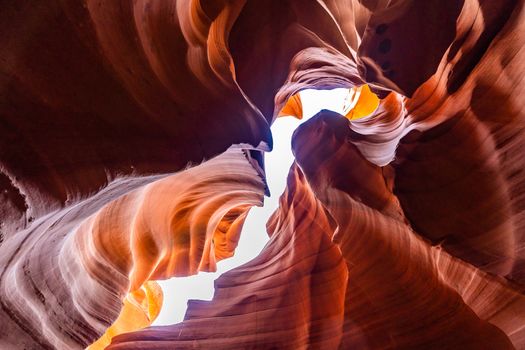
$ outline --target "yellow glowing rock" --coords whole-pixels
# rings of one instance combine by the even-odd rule
[[[286,103],[286,104],[279,113],[277,117],[288,116],[292,116],[297,118],[298,119],[302,119],[303,115],[302,104],[301,99],[299,93],[296,93],[296,94],[290,97]]]
[[[105,334],[85,350],[103,350],[106,346],[110,344],[112,338],[117,335],[141,329],[151,325],[160,312],[163,300],[163,295],[161,287],[154,281],[146,281],[143,286],[135,291],[129,293],[124,300],[122,309],[120,314],[116,321],[107,329]]]
[[[350,100],[345,112],[345,116],[350,120],[354,120],[362,118],[367,116],[374,112],[377,108],[379,104],[379,98],[371,91],[367,84],[361,86],[356,88],[350,89],[348,99]]]

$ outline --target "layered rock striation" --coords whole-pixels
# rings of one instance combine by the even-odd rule
[[[525,15],[523,0],[340,1],[244,0],[130,1],[66,0],[38,4],[28,1],[7,1],[0,14],[0,211],[0,347],[28,349],[78,349],[93,344],[126,311],[125,301],[133,301],[136,322],[121,329],[126,332],[150,324],[161,299],[159,293],[141,294],[155,280],[213,270],[217,261],[232,255],[249,207],[262,204],[264,191],[264,151],[271,151],[270,125],[278,115],[303,116],[298,92],[307,88],[371,89],[380,99],[376,109],[357,106],[344,117],[325,111],[299,127],[292,141],[295,158],[279,208],[267,224],[270,242],[257,258],[219,278],[213,301],[191,303],[184,323],[123,334],[113,339],[110,349],[233,348],[360,348],[371,349],[452,348],[525,349],[524,150],[523,78]]]

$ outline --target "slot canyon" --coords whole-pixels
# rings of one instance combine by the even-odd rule
[[[525,349],[525,0],[4,0],[0,10],[0,350],[75,349],[101,350],[148,349],[365,349]],[[212,300],[190,300],[182,323],[153,325],[168,297],[157,281],[215,271],[219,262],[234,256],[240,239],[251,235],[243,226],[252,208],[264,206],[269,197],[278,199],[277,208],[260,228],[268,234],[268,241],[256,257],[216,278]],[[302,120],[287,142],[294,156],[282,194],[269,190],[265,161],[273,148],[272,125],[283,117]],[[303,90],[346,90],[344,105],[340,112],[324,109],[305,119]]]

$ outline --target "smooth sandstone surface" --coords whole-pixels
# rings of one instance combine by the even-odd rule
[[[170,349],[177,348],[272,349],[444,349],[525,349],[525,114],[524,109],[525,13],[523,0],[397,0],[333,0],[305,1],[283,0],[138,0],[67,0],[38,3],[22,0],[5,2],[0,13],[0,275],[0,349],[83,349],[108,334],[111,349]],[[344,117],[325,110],[299,127],[291,141],[295,158],[280,205],[266,226],[272,240],[256,259],[219,277],[213,301],[190,303],[184,323],[138,330],[150,324],[156,311],[136,302],[135,316],[126,317],[126,301],[155,280],[214,270],[216,261],[232,256],[249,207],[264,204],[264,153],[272,149],[270,125],[277,116],[302,117],[301,89],[361,88],[366,87],[380,99],[376,109],[362,99]],[[104,333],[120,316],[132,321],[120,331]],[[161,297],[148,298],[155,309]]]

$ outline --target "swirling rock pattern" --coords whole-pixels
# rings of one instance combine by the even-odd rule
[[[0,347],[25,349],[81,349],[99,339],[120,314],[124,300],[152,280],[213,270],[216,261],[232,255],[248,209],[261,203],[265,189],[263,151],[271,150],[270,124],[279,115],[303,116],[298,91],[308,88],[358,88],[366,84],[381,100],[370,116],[350,120],[326,111],[302,125],[293,137],[294,163],[279,208],[267,225],[272,241],[255,260],[219,278],[214,301],[191,303],[184,323],[116,336],[110,348],[361,348],[378,349],[405,348],[525,349],[524,148],[523,76],[525,17],[524,0],[360,1],[225,0],[133,1],[65,0],[38,4],[21,0],[5,2],[0,13],[0,286]],[[361,115],[357,107],[347,115]],[[150,320],[127,329],[144,327]]]
[[[465,296],[465,286],[458,286],[459,278],[451,273],[461,271],[465,277],[473,273],[473,268],[453,258],[439,247],[432,247],[428,242],[421,240],[408,224],[397,199],[389,187],[388,172],[367,162],[352,143],[347,142],[348,135],[341,135],[341,123],[346,121],[334,114],[323,113],[299,127],[294,137],[296,156],[316,195],[337,222],[337,230],[334,234],[334,241],[340,245],[342,254],[347,262],[349,275],[347,292],[344,335],[341,347],[345,348],[359,345],[364,348],[439,348],[500,349],[513,347],[502,331],[487,321],[498,324],[491,314],[483,311]],[[474,278],[478,288],[498,289],[498,295],[506,294],[509,302],[524,306],[525,298],[509,284],[502,283],[486,274],[480,274]],[[498,310],[512,318],[515,312],[502,300],[487,299],[482,303],[494,307],[499,302]],[[323,149],[311,148],[309,138],[320,130],[323,139],[334,141],[325,143]],[[330,157],[312,157],[309,155],[325,154],[326,149],[330,151]],[[521,319],[507,334],[520,330]]]
[[[173,326],[153,327],[137,334],[129,333],[116,338],[116,343],[108,349],[148,348],[173,349],[215,346],[219,348],[259,348],[295,349],[309,346],[335,348],[342,337],[339,331],[342,325],[347,275],[346,267],[338,248],[331,241],[332,225],[329,217],[313,194],[298,167],[294,166],[290,171],[287,189],[280,199],[280,209],[275,212],[268,223],[268,230],[271,240],[260,255],[252,261],[221,276],[216,282],[216,289],[213,302],[195,301],[190,303],[185,322]]]
[[[118,317],[113,323],[98,340],[87,347],[87,350],[101,350],[110,344],[112,338],[116,335],[132,331],[150,326],[158,315],[162,307],[163,297],[162,289],[158,283],[154,281],[147,281],[140,288],[128,293],[125,299],[121,310]]]
[[[2,323],[0,342],[1,348],[60,349],[83,348],[95,341],[119,315],[123,300],[128,292],[135,293],[147,280],[189,275],[213,269],[217,260],[233,255],[244,219],[250,207],[263,204],[264,183],[248,160],[246,152],[238,148],[232,148],[223,154],[201,165],[167,177],[120,178],[93,197],[39,219],[30,228],[19,232],[0,247],[2,272],[0,279],[2,294],[0,316]]]

